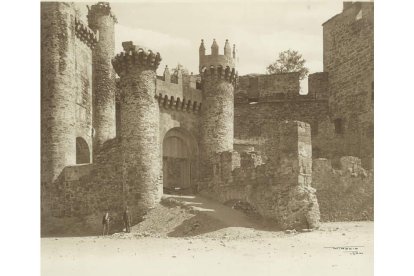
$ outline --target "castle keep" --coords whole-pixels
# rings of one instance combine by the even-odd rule
[[[308,79],[309,94],[300,95],[299,73],[237,76],[235,45],[226,40],[222,54],[218,42],[213,40],[210,54],[203,39],[199,48],[199,75],[184,74],[179,70],[171,72],[167,66],[160,77],[156,74],[163,55],[129,41],[122,43],[123,51],[115,54],[114,25],[118,22],[108,2],[100,2],[88,8],[87,23],[81,20],[72,2],[42,2],[41,7],[41,177],[42,233],[63,232],[65,223],[77,220],[91,231],[99,225],[100,213],[109,208],[116,219],[127,204],[136,220],[160,202],[163,193],[175,189],[212,198],[223,203],[234,200],[246,202],[263,217],[277,222],[284,229],[317,228],[320,220],[350,220],[373,219],[373,3],[344,2],[344,10],[323,24],[324,72],[312,73]]]

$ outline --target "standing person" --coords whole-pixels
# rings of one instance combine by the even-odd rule
[[[109,236],[109,228],[110,218],[109,211],[107,210],[104,215],[102,220],[103,228],[103,233],[102,235],[104,236],[106,231],[107,236],[108,234]]]
[[[123,220],[125,225],[126,231],[128,233],[130,233],[131,219],[131,215],[130,215],[128,206],[126,206],[123,216]]]

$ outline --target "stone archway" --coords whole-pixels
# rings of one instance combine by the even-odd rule
[[[182,128],[177,127],[169,130],[164,137],[162,146],[163,160],[163,183],[164,191],[168,192],[172,192],[176,191],[192,193],[194,190],[194,185],[197,178],[197,164],[198,148],[195,140],[189,132]]]
[[[87,143],[83,138],[79,137],[77,137],[76,140],[76,164],[81,164],[90,163],[90,152],[89,147]]]

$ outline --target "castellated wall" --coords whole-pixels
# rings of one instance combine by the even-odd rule
[[[373,126],[374,68],[374,2],[357,2],[353,3],[344,3],[344,10],[339,14],[326,21],[323,25],[323,53],[324,71],[329,74],[330,107],[332,118],[342,125],[344,142],[337,146],[344,154],[361,157],[365,167],[371,165],[373,154]]]
[[[335,134],[335,127],[330,117],[330,113],[328,101],[329,94],[327,89],[328,83],[328,73],[316,73],[309,75],[308,82],[309,93],[305,95],[299,94],[299,73],[283,73],[285,74],[261,75],[251,75],[239,77],[239,82],[235,94],[234,126],[236,140],[243,141],[249,143],[255,143],[255,148],[265,153],[261,145],[264,138],[268,135],[267,130],[273,126],[278,122],[285,120],[299,120],[307,123],[311,125],[312,144],[314,157],[338,158],[344,154],[338,151],[337,145],[342,142],[343,136]]]
[[[202,101],[202,94],[201,90],[196,88],[197,77],[192,75],[182,75],[180,71],[173,81],[168,67],[166,67],[162,76],[157,76],[156,85],[156,95],[160,108],[160,134],[162,139],[170,129],[180,127],[191,133],[198,140],[200,137],[199,118]]]

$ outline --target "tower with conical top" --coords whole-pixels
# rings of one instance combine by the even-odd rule
[[[115,83],[115,74],[110,60],[114,57],[115,42],[114,35],[114,26],[117,20],[111,11],[110,3],[104,2],[100,2],[88,8],[88,23],[90,28],[98,35],[99,39],[97,44],[93,51],[93,117],[94,139],[94,156],[99,153],[99,150],[104,142],[116,137],[116,125],[115,92],[116,88]]]
[[[234,125],[234,87],[236,83],[237,75],[235,67],[235,58],[228,40],[226,40],[224,48],[224,55],[219,55],[219,46],[214,38],[211,48],[211,55],[206,55],[204,43],[202,39],[199,51],[199,67],[202,83],[202,96],[203,98],[201,112],[201,131],[200,150],[201,166],[200,170],[201,182],[211,177],[213,173],[212,159],[217,153],[233,150]]]

